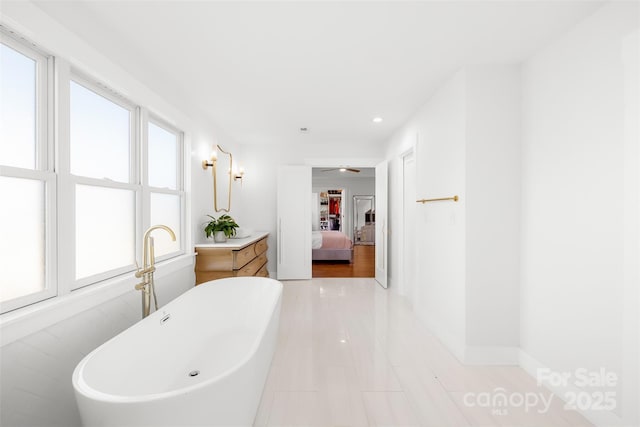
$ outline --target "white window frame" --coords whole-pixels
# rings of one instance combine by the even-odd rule
[[[44,208],[45,216],[45,265],[44,290],[6,301],[1,303],[0,314],[54,297],[58,294],[57,269],[57,226],[56,215],[57,183],[54,165],[53,124],[53,83],[54,61],[53,57],[0,31],[1,42],[10,48],[36,61],[36,154],[35,165],[34,169],[0,165],[0,176],[5,177],[36,180],[44,183],[45,192]]]
[[[176,230],[180,239],[180,249],[176,251],[160,256],[156,257],[156,261],[161,261],[176,257],[185,253],[186,207],[184,185],[184,133],[164,120],[142,108],[142,118],[141,122],[142,134],[142,163],[141,167],[142,177],[143,223],[145,230],[154,224],[150,224],[150,219],[151,207],[150,203],[151,193],[166,194],[175,195],[179,196],[180,206],[180,230]],[[176,135],[176,189],[153,187],[149,185],[148,162],[149,145],[148,128],[150,123]]]
[[[0,25],[0,42],[37,61],[36,168],[32,169],[0,165],[0,176],[38,180],[45,184],[45,290],[0,303],[2,333],[0,341],[7,342],[37,329],[42,323],[42,315],[51,323],[62,320],[74,312],[85,310],[97,301],[126,293],[139,280],[133,277],[134,264],[76,280],[75,213],[75,188],[77,184],[132,190],[135,195],[135,256],[140,263],[143,231],[150,225],[150,196],[152,192],[178,195],[180,200],[180,250],[157,258],[158,262],[169,259],[156,274],[160,277],[192,264],[194,255],[185,249],[191,237],[188,229],[186,184],[188,168],[184,151],[186,143],[184,132],[174,125],[124,97],[71,65],[67,60],[42,51],[32,42],[6,31]],[[128,183],[73,175],[70,166],[70,94],[71,80],[130,111],[130,174]],[[148,141],[146,136],[149,121],[177,135],[177,178],[175,190],[148,186],[146,168]],[[96,245],[101,240],[97,234]],[[96,161],[100,161],[98,152]]]
[[[117,189],[131,190],[134,194],[134,206],[135,212],[134,225],[134,254],[139,253],[140,243],[140,229],[142,208],[141,203],[141,192],[139,163],[140,141],[139,134],[140,108],[133,103],[106,88],[107,87],[95,81],[76,70],[71,70],[67,83],[68,87],[74,82],[104,98],[129,111],[130,125],[130,149],[129,182],[119,182],[107,179],[101,179],[90,177],[78,176],[71,173],[70,157],[60,161],[60,171],[61,181],[65,183],[61,189],[67,196],[66,202],[63,207],[66,215],[60,215],[61,220],[71,222],[66,228],[73,236],[68,244],[72,249],[72,256],[67,257],[65,261],[68,265],[67,274],[73,276],[64,278],[62,282],[71,284],[69,290],[73,291],[114,277],[135,271],[136,267],[135,263],[82,278],[76,278],[76,229],[75,212],[76,208],[75,197],[77,184]],[[60,141],[60,145],[66,145],[65,155],[70,156],[70,121],[69,126],[69,132],[65,141]],[[70,94],[64,108],[68,120],[70,115]],[[96,237],[96,244],[100,244],[99,233]],[[95,161],[100,161],[98,153]]]

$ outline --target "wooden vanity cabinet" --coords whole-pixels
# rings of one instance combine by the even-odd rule
[[[196,258],[195,268],[196,280],[196,285],[212,280],[229,277],[252,276],[269,277],[267,266],[267,241],[268,233],[258,233],[257,235],[244,239],[231,239],[221,244],[204,244],[195,246]]]

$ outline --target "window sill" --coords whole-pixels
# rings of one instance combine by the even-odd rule
[[[73,291],[68,295],[53,298],[4,314],[0,316],[0,347],[15,341],[108,301],[130,292],[139,280],[134,277],[132,274],[106,280],[97,284]],[[155,277],[160,278],[186,267],[193,266],[195,254],[191,253],[157,263]]]

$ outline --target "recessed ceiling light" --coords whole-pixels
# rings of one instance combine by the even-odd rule
[[[384,120],[380,117],[376,117],[371,120],[375,123],[379,123],[383,121]]]

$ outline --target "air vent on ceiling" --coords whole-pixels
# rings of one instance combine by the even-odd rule
[[[301,133],[309,133],[309,128],[305,127],[300,127],[300,129],[299,129]]]

